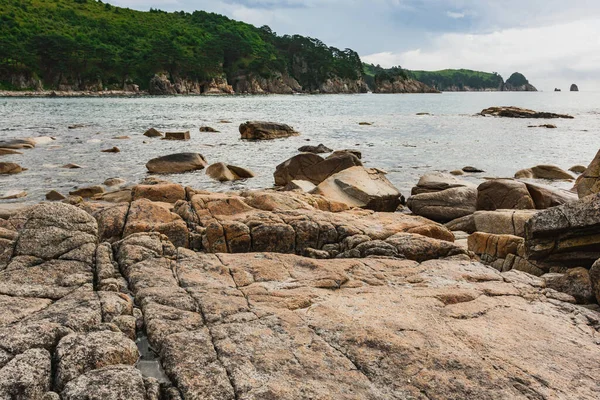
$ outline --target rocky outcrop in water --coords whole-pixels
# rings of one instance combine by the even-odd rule
[[[491,107],[487,109],[482,110],[480,114],[483,116],[508,117],[509,118],[521,118],[544,119],[552,119],[557,118],[572,119],[575,117],[568,115],[562,114],[558,114],[546,112],[540,112],[532,110],[515,107],[509,106],[511,107]]]
[[[439,91],[419,81],[413,79],[409,79],[397,78],[398,79],[384,81],[377,84],[373,91],[375,93],[439,93]]]
[[[576,84],[572,84],[570,88],[570,91],[573,92],[578,92],[579,90],[578,86]]]
[[[256,121],[248,121],[240,125],[239,130],[242,139],[251,140],[269,140],[299,135],[299,132],[296,131],[291,127],[285,124],[272,122]]]

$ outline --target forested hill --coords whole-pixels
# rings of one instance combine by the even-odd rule
[[[295,35],[278,36],[267,27],[259,28],[215,14],[198,11],[191,13],[182,12],[168,13],[158,10],[143,12],[117,7],[94,0],[1,0],[0,5],[0,89],[42,89],[86,90],[134,88],[136,84],[142,89],[177,93],[228,92],[267,92],[286,93],[295,91],[348,92],[366,91],[361,61],[357,53],[349,49],[342,50],[328,46],[316,39]]]
[[[409,75],[420,81],[441,91],[537,91],[526,79],[522,74],[518,73],[513,74],[505,83],[501,75],[495,72],[491,73],[462,69],[449,69],[438,71],[409,71]]]

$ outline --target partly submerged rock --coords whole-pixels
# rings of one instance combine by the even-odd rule
[[[144,136],[149,137],[163,137],[163,135],[161,132],[154,128],[149,128],[144,134]]]
[[[184,131],[180,132],[166,132],[165,135],[164,139],[167,140],[190,140],[190,132],[188,131]]]
[[[568,115],[551,113],[547,112],[539,112],[532,110],[516,107],[491,107],[482,111],[480,115],[487,116],[505,117],[514,118],[529,118],[540,119],[538,118],[548,119],[559,118],[572,119],[575,117]]]
[[[298,151],[302,152],[306,152],[316,154],[329,153],[333,152],[333,150],[322,144],[317,145],[319,146],[306,145],[299,148]]]
[[[209,126],[201,126],[199,129],[200,132],[206,132],[215,133],[219,133],[219,131]]]
[[[66,199],[66,196],[63,195],[59,192],[55,190],[52,190],[45,195],[46,199],[52,201],[58,201]]]
[[[253,121],[249,121],[240,125],[239,129],[242,139],[253,140],[268,140],[300,135],[293,128],[287,125],[273,122]]]
[[[232,181],[251,178],[255,176],[253,172],[249,170],[239,167],[220,162],[210,165],[206,170],[206,174],[213,179],[223,182],[228,181]]]
[[[72,196],[80,196],[84,198],[90,198],[96,195],[101,194],[105,192],[105,190],[102,186],[96,185],[97,186],[86,187],[80,188],[76,190],[68,192]]]
[[[9,162],[0,162],[0,174],[5,174],[3,175],[12,174],[16,174],[26,170],[28,169],[24,168],[23,168],[19,165],[15,163]]]
[[[106,153],[119,153],[120,151],[121,150],[117,147],[115,146],[109,149],[101,150],[101,152]]]
[[[401,202],[401,194],[390,182],[381,171],[374,169],[367,169],[361,166],[357,166],[342,170],[332,175],[318,185],[312,192],[328,199],[347,204],[351,207],[356,207],[368,209],[376,211],[384,211],[393,212],[397,209]]]
[[[515,173],[515,178],[520,179],[526,178],[527,179],[536,179],[559,180],[573,180],[574,178],[571,174],[567,172],[556,166],[550,165],[540,165],[530,168],[521,170]]]
[[[167,174],[180,173],[203,169],[206,167],[207,163],[203,156],[198,153],[178,153],[152,159],[145,165],[149,172],[160,174]]]

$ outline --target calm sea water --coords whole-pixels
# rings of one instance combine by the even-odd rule
[[[65,193],[77,187],[102,183],[106,178],[121,177],[134,184],[146,176],[145,162],[155,157],[178,152],[200,152],[211,163],[220,161],[249,168],[257,174],[257,178],[235,183],[219,183],[211,180],[201,171],[164,177],[170,180],[202,189],[221,191],[235,189],[272,187],[274,166],[296,154],[301,145],[322,143],[334,149],[354,148],[362,151],[365,165],[387,170],[389,179],[406,195],[421,175],[429,171],[448,171],[471,165],[484,169],[486,173],[469,179],[476,182],[484,176],[511,177],[517,170],[539,164],[554,164],[566,169],[576,164],[588,164],[600,147],[600,92],[534,93],[446,93],[438,95],[371,95],[192,97],[99,98],[0,98],[0,138],[52,136],[56,141],[23,151],[23,155],[1,156],[2,161],[16,162],[29,170],[17,175],[0,176],[0,195],[9,190],[20,189],[28,192],[28,197],[19,201],[39,201],[52,188]],[[575,115],[574,120],[553,120],[559,129],[527,128],[547,121],[488,118],[473,116],[485,108],[499,105],[511,105]],[[301,136],[273,141],[249,142],[240,140],[238,125],[246,120],[265,120],[288,123],[301,132]],[[190,130],[192,138],[189,142],[168,141],[147,138],[142,135],[150,126],[165,131]],[[199,133],[198,127],[209,124],[221,133]],[[66,163],[81,164],[84,169],[70,170],[59,168]],[[100,151],[117,145],[122,152],[115,154]],[[130,140],[115,140],[113,136],[129,136]],[[79,129],[67,129],[74,124],[87,125]],[[432,116],[416,116],[422,112],[431,112]],[[372,122],[373,126],[359,126],[363,122]],[[232,124],[222,124],[220,120],[229,120]]]

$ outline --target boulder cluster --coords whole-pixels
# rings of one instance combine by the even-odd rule
[[[3,210],[0,214],[0,399],[137,400],[222,399],[371,399],[536,398],[594,399],[598,393],[600,313],[600,153],[578,178],[574,191],[560,191],[534,179],[574,179],[574,175],[544,165],[517,172],[518,178],[488,180],[477,186],[449,174],[435,173],[422,176],[402,210],[403,197],[378,168],[364,168],[360,152],[349,150],[334,151],[320,144],[281,163],[274,172],[275,189],[212,193],[150,176],[134,186],[116,178],[69,194],[49,193],[48,202]],[[222,162],[209,166],[202,154],[186,152],[149,161],[147,170],[159,174],[205,169],[210,177],[222,181],[251,178],[251,172]],[[277,125],[271,138],[264,122],[242,130],[263,139],[279,138],[289,129]],[[162,137],[161,131],[149,130],[146,137]],[[464,167],[464,173],[480,173],[479,168]]]

